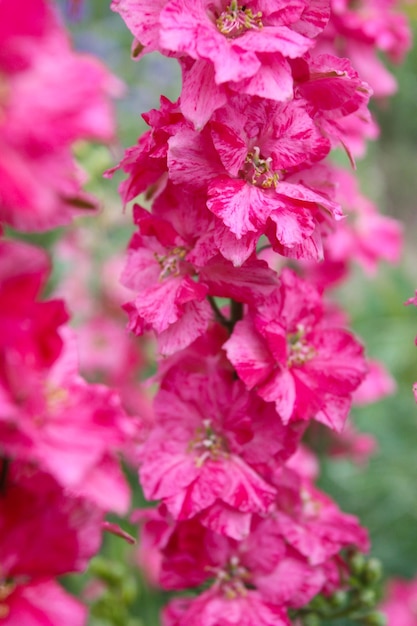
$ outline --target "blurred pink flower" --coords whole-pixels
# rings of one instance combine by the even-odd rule
[[[73,52],[64,29],[60,25],[51,3],[46,0],[23,0],[17,3],[12,0],[3,0],[0,4],[0,185],[0,220],[20,230],[29,231],[44,230],[68,223],[77,212],[94,209],[96,205],[94,198],[80,189],[84,178],[72,156],[72,146],[75,141],[91,139],[108,142],[114,138],[114,121],[109,98],[120,91],[119,82],[93,57]]]

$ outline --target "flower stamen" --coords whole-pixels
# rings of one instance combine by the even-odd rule
[[[298,325],[296,333],[292,333],[287,336],[288,353],[287,364],[288,367],[299,366],[304,364],[314,358],[316,354],[316,352],[313,346],[309,345],[305,338],[305,330],[302,325]]]
[[[266,189],[272,188],[277,188],[279,180],[279,173],[272,170],[272,158],[270,157],[265,159],[260,156],[260,147],[256,146],[246,156],[243,169],[241,173],[245,179],[253,185]]]
[[[157,253],[153,254],[161,268],[161,272],[159,278],[161,281],[168,277],[175,277],[180,275],[180,262],[183,261],[188,251],[183,247],[177,246],[171,250],[168,254],[164,255],[160,255]]]
[[[190,449],[198,453],[198,455],[195,460],[197,467],[201,467],[208,458],[216,460],[226,453],[226,445],[224,439],[214,431],[210,419],[203,420],[203,425],[197,429],[195,438],[190,443]]]
[[[231,0],[230,4],[225,9],[216,20],[216,24],[219,31],[228,38],[236,38],[242,35],[248,30],[259,29],[263,28],[261,12],[254,14],[250,8],[246,8],[244,5],[238,5],[237,0]]]

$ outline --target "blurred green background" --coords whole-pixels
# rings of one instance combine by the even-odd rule
[[[323,459],[320,486],[337,500],[343,510],[358,515],[371,534],[374,555],[381,559],[387,576],[414,577],[417,573],[417,412],[411,385],[417,378],[417,350],[413,342],[417,331],[417,308],[402,305],[417,287],[417,49],[413,49],[402,67],[391,67],[399,83],[399,91],[390,101],[373,105],[372,109],[381,126],[381,138],[370,146],[367,157],[357,165],[363,189],[380,207],[382,211],[404,222],[405,248],[401,264],[395,268],[382,264],[376,278],[370,281],[357,269],[348,285],[339,290],[339,298],[351,316],[353,328],[363,340],[371,357],[381,360],[395,378],[398,388],[396,394],[374,405],[353,409],[353,419],[360,430],[377,437],[379,450],[366,467],[359,467],[349,462]],[[121,19],[109,10],[107,0],[86,0],[77,19],[70,18],[67,3],[62,0],[61,7],[78,48],[98,55],[125,84],[125,96],[116,104],[121,141],[110,151],[97,147],[81,149],[81,159],[93,178],[89,186],[103,198],[105,212],[121,214],[122,209],[116,193],[117,180],[103,181],[100,172],[116,163],[122,156],[124,147],[134,144],[145,128],[140,113],[158,105],[160,94],[176,99],[180,90],[180,73],[176,61],[153,54],[136,63],[130,60],[131,36]],[[156,626],[158,609],[163,595],[150,592],[132,564],[133,551],[120,539],[107,537],[103,552],[108,564],[96,560],[94,567],[107,581],[107,599],[91,618],[90,626],[137,626]],[[131,230],[127,214],[117,242],[123,248]],[[81,582],[74,577],[68,584],[75,590],[80,588]],[[143,504],[136,486],[136,504]],[[115,243],[109,235],[108,245]],[[137,477],[131,476],[133,486]]]

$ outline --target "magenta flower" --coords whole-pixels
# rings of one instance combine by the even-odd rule
[[[379,57],[379,52],[385,53],[391,61],[398,63],[403,59],[411,44],[411,35],[406,16],[397,11],[395,0],[361,0],[360,5],[353,5],[345,0],[331,0],[331,16],[327,26],[317,39],[317,51],[325,51],[343,57],[349,58],[364,80],[370,84],[374,92],[375,97],[382,98],[393,95],[398,87],[394,77],[387,69]]]
[[[388,626],[416,626],[416,619],[415,608],[417,600],[417,583],[415,579],[410,580],[396,579],[392,579],[388,585],[387,597],[381,608],[387,619]]]
[[[195,61],[192,65],[183,63],[186,116],[201,129],[214,110],[226,102],[226,88],[239,92],[279,101],[286,101],[292,98],[293,88],[291,69],[287,59],[301,56],[315,44],[312,39],[324,28],[329,16],[329,6],[322,2],[309,3],[305,0],[298,0],[289,5],[279,0],[252,0],[242,5],[236,0],[198,0],[194,3],[187,0],[160,0],[156,2],[124,0],[114,0],[111,7],[121,14],[138,41],[134,48],[133,56],[160,48],[164,53]]]
[[[219,532],[232,536],[241,536],[248,532],[248,524],[253,513],[267,511],[274,498],[275,491],[244,459],[244,450],[252,445],[261,447],[263,440],[257,440],[252,444],[253,427],[248,409],[248,398],[239,382],[231,380],[230,373],[214,370],[208,373],[195,374],[181,373],[181,368],[170,371],[168,389],[162,388],[156,396],[155,405],[155,424],[140,453],[140,480],[147,498],[153,500],[160,499],[175,518],[181,520],[189,519],[199,514],[203,523]]]
[[[369,540],[367,531],[360,525],[356,517],[342,512],[336,504],[327,496],[315,488],[310,480],[299,474],[296,459],[290,460],[283,472],[276,477],[277,496],[276,507],[274,514],[274,522],[285,540],[289,544],[313,566],[322,564],[334,557],[344,548],[355,546],[364,553],[369,550]]]
[[[35,581],[62,575],[69,572],[84,570],[89,560],[99,549],[101,541],[101,525],[104,513],[88,501],[72,495],[61,487],[51,476],[34,468],[32,464],[11,460],[6,471],[0,504],[0,557],[2,565],[2,576],[9,580],[26,578]]]
[[[202,526],[198,517],[187,521],[178,521],[174,524],[169,518],[155,514],[144,521],[142,536],[147,548],[149,559],[152,549],[156,555],[151,558],[157,564],[155,572],[159,583],[164,589],[177,590],[211,583],[211,587],[198,597],[182,601],[176,601],[168,606],[164,617],[175,620],[181,617],[180,623],[197,624],[197,613],[202,613],[209,624],[217,624],[221,608],[232,624],[242,623],[254,626],[259,623],[255,619],[256,615],[274,621],[265,624],[287,623],[286,608],[304,606],[319,592],[341,583],[339,578],[344,565],[341,559],[338,568],[331,555],[315,564],[294,548],[281,531],[279,524],[273,516],[263,519],[254,515],[249,536],[240,541],[222,536]],[[345,532],[346,544],[355,545],[354,536]],[[310,537],[313,550],[320,540],[314,539],[312,531]],[[299,508],[296,504],[293,511],[296,517]],[[304,519],[300,516],[299,523],[302,528]],[[327,544],[322,535],[322,546]],[[286,485],[284,480],[282,486],[285,492]],[[345,544],[340,540],[339,549]],[[344,533],[340,529],[339,537]]]
[[[18,5],[12,0],[4,0],[0,6],[0,41],[1,45],[0,62],[1,81],[0,86],[0,185],[2,190],[0,204],[0,221],[24,231],[46,230],[69,222],[77,212],[94,209],[96,200],[80,189],[84,179],[72,156],[72,144],[79,139],[110,141],[114,134],[113,117],[108,97],[119,91],[119,84],[95,58],[74,53],[51,5],[47,0],[23,0]]]
[[[155,201],[153,215],[138,205],[134,206],[134,217],[139,229],[130,242],[127,262],[122,275],[122,283],[135,293],[135,299],[124,306],[129,314],[129,329],[141,336],[145,331],[152,330],[157,334],[159,349],[164,354],[170,354],[187,346],[207,330],[208,325],[214,316],[206,296],[233,298],[240,302],[255,303],[262,300],[273,291],[276,285],[276,276],[263,261],[257,260],[254,255],[246,261],[242,267],[236,267],[219,255],[213,243],[213,236],[206,233],[211,227],[211,216],[199,197],[181,191],[170,184]]]
[[[366,370],[362,347],[348,331],[327,326],[320,296],[316,290],[298,277],[290,270],[283,270],[281,277],[281,287],[256,312],[252,312],[236,325],[231,337],[225,344],[228,357],[248,389],[254,389],[265,401],[275,402],[276,410],[285,424],[294,419],[303,420],[315,419],[338,431],[342,429],[351,405],[351,394],[363,380]]]
[[[20,623],[29,626],[48,626],[54,624],[60,624],[60,626],[85,626],[87,617],[87,609],[77,600],[66,592],[52,579],[39,582],[22,584],[6,583],[0,586],[1,593],[0,608],[0,617],[3,626],[15,626]]]
[[[208,590],[193,600],[188,599],[172,600],[164,610],[162,617],[162,626],[216,626],[220,624],[224,626],[234,626],[238,624],[242,626],[291,626],[283,608],[263,600],[258,592],[250,590],[237,597],[226,598],[212,590]]]
[[[15,372],[10,371],[4,386],[0,387],[0,416],[1,450],[4,455],[14,457],[24,461],[32,461],[55,478],[61,486],[71,489],[75,494],[86,497],[104,510],[112,510],[122,513],[127,510],[129,503],[129,490],[119,466],[117,454],[135,433],[135,425],[124,413],[118,395],[103,385],[88,385],[78,374],[78,363],[74,336],[65,333],[65,347],[60,356],[48,370],[26,368],[25,380],[20,379]]]
[[[50,267],[50,261],[44,251],[22,242],[0,240],[0,323],[2,331],[0,339],[0,385],[16,378],[18,369],[21,375],[26,368],[42,370],[51,366],[58,357],[62,348],[62,341],[58,328],[68,320],[68,315],[62,300],[39,301],[40,294],[48,278]]]
[[[340,208],[328,195],[303,183],[302,173],[327,155],[331,145],[319,132],[314,122],[306,112],[304,102],[298,101],[282,104],[236,95],[229,105],[218,110],[202,132],[198,133],[190,128],[180,128],[169,140],[168,165],[169,176],[176,185],[184,185],[207,192],[207,205],[237,240],[252,234],[256,239],[266,232],[274,245],[276,241],[291,254],[291,250],[313,237],[319,238],[320,210],[335,219],[341,218]],[[252,252],[249,247],[247,257]]]

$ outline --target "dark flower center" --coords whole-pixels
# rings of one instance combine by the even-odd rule
[[[246,155],[244,165],[240,173],[242,177],[253,185],[266,189],[277,187],[279,179],[279,173],[272,170],[272,161],[271,156],[265,159],[260,156],[260,147],[256,146]]]

